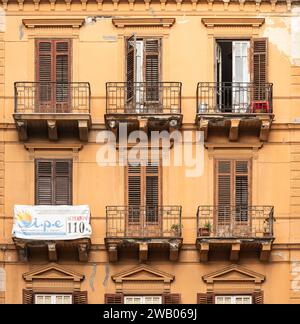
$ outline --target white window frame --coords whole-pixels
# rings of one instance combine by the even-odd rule
[[[124,299],[124,304],[162,304],[162,296],[125,296]],[[140,303],[129,303],[130,298],[131,299],[139,299]],[[156,303],[153,302],[153,299],[156,298],[158,299],[158,302]],[[147,302],[147,299],[151,298],[152,298],[152,302]]]
[[[45,300],[46,297],[51,297],[51,303],[49,304],[59,304],[56,301],[57,296],[58,297],[63,297],[61,298],[68,297],[70,298],[70,303],[67,304],[73,304],[73,298],[72,294],[35,294],[34,299],[35,297],[35,304],[37,304],[37,303],[38,298],[42,297]],[[43,304],[45,304],[44,302]]]
[[[228,295],[220,295],[215,297],[215,304],[223,304],[225,303],[220,301],[223,300],[228,299],[232,299],[231,300],[230,304],[237,304],[237,299],[242,299],[242,304],[251,304],[253,303],[253,299],[251,295],[234,295],[236,296]],[[246,299],[250,301],[246,303],[244,302]]]

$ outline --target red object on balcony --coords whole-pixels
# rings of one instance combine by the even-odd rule
[[[252,101],[251,104],[251,113],[268,113],[270,112],[270,108],[269,103],[268,101]]]

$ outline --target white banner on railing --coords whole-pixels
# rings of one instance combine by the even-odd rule
[[[87,205],[75,206],[44,206],[14,205],[14,223],[13,225],[12,236],[16,238],[32,240],[71,240],[85,238],[90,238],[92,232],[90,224],[90,210]]]

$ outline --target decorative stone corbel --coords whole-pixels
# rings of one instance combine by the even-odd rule
[[[22,11],[24,7],[24,0],[18,0],[19,10]]]
[[[256,6],[256,11],[260,11],[260,7],[262,0],[255,0]]]
[[[271,0],[271,7],[272,11],[275,11],[277,2],[277,0]]]
[[[56,0],[49,0],[50,4],[50,8],[53,12],[55,10]]]
[[[128,0],[129,6],[129,8],[131,11],[134,10],[134,6],[135,0]]]
[[[97,0],[97,2],[98,10],[102,10],[103,4],[103,0]]]
[[[33,0],[34,6],[35,11],[38,11],[39,9],[40,0]]]
[[[2,5],[4,10],[7,10],[8,2],[8,0],[2,0]]]
[[[240,7],[240,11],[244,11],[245,0],[239,0]]]
[[[166,8],[166,4],[167,0],[160,0],[161,8],[161,10],[165,10]]]
[[[213,4],[214,0],[207,0],[208,4],[208,10],[211,10],[209,11],[213,10]]]
[[[72,0],[65,0],[66,5],[66,9],[69,10],[71,10],[71,4]]]
[[[83,11],[87,10],[87,4],[88,0],[81,0],[82,10],[85,10]]]
[[[145,6],[145,10],[149,10],[150,8],[150,6],[151,0],[144,0]]]
[[[182,8],[182,0],[176,0],[177,5],[177,9],[179,12]]]
[[[290,11],[291,11],[292,7],[292,0],[286,0],[287,4],[287,10]]]
[[[119,0],[112,0],[113,4],[114,10],[118,10],[118,8]]]
[[[197,6],[198,0],[191,0],[192,4],[192,10],[196,11],[197,10]]]
[[[228,7],[229,7],[230,0],[223,0],[224,6],[224,10],[227,11],[228,11]]]

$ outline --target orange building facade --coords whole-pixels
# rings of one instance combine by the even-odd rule
[[[104,0],[44,1],[2,0],[0,16],[0,209],[0,303],[179,304],[239,304],[300,303],[300,7],[298,1],[249,0],[229,1]],[[147,139],[140,142],[140,151],[135,155],[136,130]],[[135,162],[118,163],[132,152]],[[152,142],[158,131],[167,141]],[[108,136],[115,147],[107,146]],[[186,140],[177,146],[177,138]],[[168,165],[166,151],[172,161]]]

